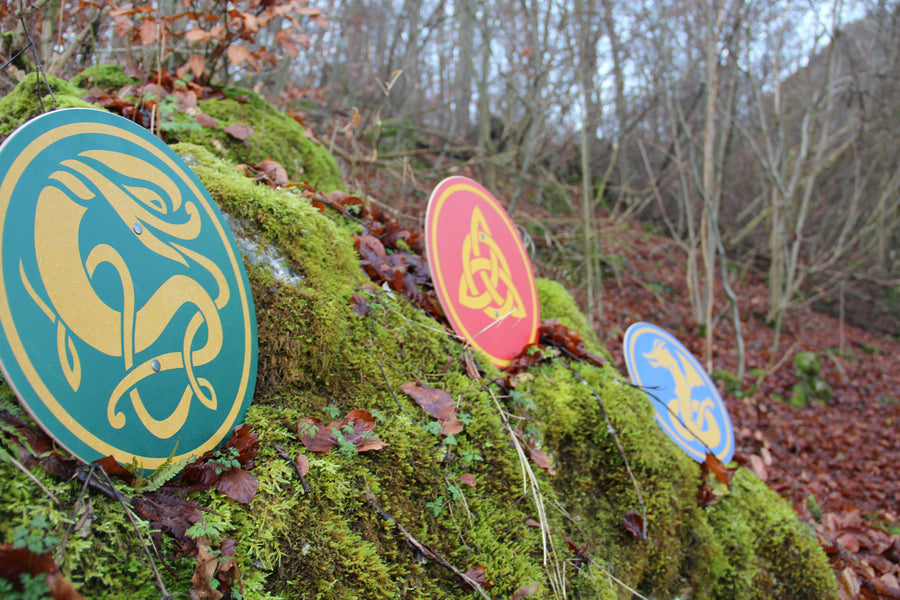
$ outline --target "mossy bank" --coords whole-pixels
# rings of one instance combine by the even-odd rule
[[[220,205],[257,248],[275,248],[293,277],[285,278],[265,261],[246,259],[256,307],[259,337],[259,372],[254,400],[246,419],[262,439],[256,470],[260,489],[248,506],[211,491],[191,497],[206,509],[201,534],[214,546],[227,538],[237,540],[235,597],[320,599],[471,598],[475,594],[456,574],[409,543],[410,536],[460,571],[483,572],[485,593],[493,598],[633,598],[634,589],[647,598],[824,599],[836,597],[834,579],[821,548],[785,502],[743,468],[715,506],[699,508],[696,496],[701,470],[659,431],[648,399],[627,385],[617,371],[553,357],[517,376],[515,392],[505,395],[489,381],[501,375],[479,356],[487,375],[478,381],[466,375],[466,348],[401,295],[369,287],[351,240],[359,225],[335,213],[320,213],[298,194],[257,185],[234,169],[243,146],[222,150],[222,143],[174,145]],[[35,466],[31,472],[46,492],[5,459],[0,465],[0,543],[31,538],[52,551],[71,524],[75,525],[60,562],[63,574],[87,598],[158,598],[159,588],[120,504],[93,493],[76,507],[81,483],[61,481]],[[346,446],[326,454],[307,452],[297,437],[297,422],[307,416],[327,422],[354,409],[366,409],[376,417],[375,431],[387,446],[364,454]],[[456,400],[463,431],[446,437],[400,388],[409,381],[445,390]],[[568,293],[553,281],[538,283],[543,319],[556,318],[581,332],[595,353],[604,353]],[[195,561],[179,554],[172,540],[152,534],[167,565],[160,573],[169,592],[190,592]],[[0,103],[0,126],[4,135],[39,110],[33,78]],[[209,110],[220,122],[261,120],[264,108],[269,125],[285,118],[253,96],[249,102],[224,101]],[[331,158],[297,153],[293,176],[337,170]],[[44,106],[83,105],[81,88],[55,81],[57,105],[46,95]],[[639,539],[622,524],[629,510],[641,515],[643,502],[648,539]],[[528,442],[553,459],[553,474],[526,461]],[[302,453],[310,460],[307,492],[287,459]],[[363,317],[353,311],[353,293],[364,295],[369,307]],[[2,408],[21,414],[7,388]],[[640,500],[617,443],[616,435],[641,493]],[[204,142],[202,133],[191,132],[190,142]],[[326,177],[312,185],[337,185]]]

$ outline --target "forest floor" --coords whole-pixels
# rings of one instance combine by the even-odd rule
[[[772,349],[776,331],[765,322],[768,289],[761,275],[749,271],[730,283],[739,301],[746,374],[737,391],[718,384],[730,414],[736,437],[735,458],[792,503],[799,517],[810,525],[830,559],[838,581],[841,599],[900,598],[900,347],[900,339],[876,334],[805,306],[794,309],[786,316],[777,348]],[[593,319],[601,338],[613,355],[621,372],[626,373],[621,344],[628,325],[645,320],[671,331],[704,364],[705,341],[694,322],[686,282],[686,252],[671,238],[647,233],[641,223],[625,223],[600,218],[599,235],[605,269],[601,321]],[[535,274],[564,282],[584,308],[584,291],[572,269],[576,262],[559,258],[560,251],[576,251],[574,220],[549,215],[545,209],[520,202],[513,217],[518,223],[539,223],[543,237],[533,236]],[[401,186],[378,171],[361,177],[376,199],[386,203],[410,226],[424,215],[428,186],[414,179]],[[722,288],[716,291],[716,315],[713,344],[713,369],[736,373],[739,360],[731,307]],[[798,406],[789,402],[801,382],[795,361],[798,353],[816,353],[821,369],[819,377],[831,390],[831,399]],[[397,195],[385,195],[384,189],[397,189]]]

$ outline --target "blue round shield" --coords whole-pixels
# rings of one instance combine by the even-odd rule
[[[153,470],[175,452],[177,459],[211,450],[242,420],[252,398],[257,368],[256,320],[251,293],[241,257],[218,208],[196,176],[173,151],[145,129],[124,118],[99,110],[66,108],[30,120],[5,140],[0,150],[0,361],[5,377],[34,418],[64,447],[87,462],[110,454],[120,461]]]
[[[703,463],[707,452],[715,455],[725,464],[731,460],[734,450],[733,428],[726,408],[714,384],[694,356],[669,333],[654,325],[640,322],[631,325],[626,332],[623,344],[626,366],[633,383],[643,388],[654,403],[657,421],[670,438],[696,460]]]

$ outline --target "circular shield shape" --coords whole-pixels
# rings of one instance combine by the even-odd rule
[[[483,352],[499,367],[507,366],[528,344],[536,342],[540,316],[539,304],[531,263],[514,225],[505,210],[487,190],[471,179],[455,176],[444,180],[432,192],[427,209],[425,233],[429,265],[440,302],[455,331],[477,349]]]
[[[731,460],[734,450],[733,428],[726,408],[715,385],[693,355],[669,333],[654,325],[639,322],[631,325],[626,332],[623,344],[626,366],[633,383],[643,388],[654,401],[657,421],[670,438],[694,459],[702,463],[709,452],[726,464]]]
[[[110,454],[121,463],[135,462],[145,470],[157,468],[175,451],[177,460],[213,449],[242,419],[252,398],[257,366],[256,320],[251,293],[241,257],[218,208],[193,172],[162,141],[131,121],[98,109],[65,109],[41,115],[19,128],[0,147],[0,266],[0,362],[5,377],[33,417],[65,448],[87,462]]]

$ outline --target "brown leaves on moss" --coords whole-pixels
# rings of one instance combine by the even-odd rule
[[[7,425],[3,441],[27,459],[26,464],[33,466],[40,464],[47,473],[65,480],[78,478],[92,490],[129,507],[139,518],[150,523],[150,527],[174,538],[180,550],[196,558],[197,562],[193,580],[193,597],[216,600],[226,593],[238,577],[237,568],[232,559],[235,555],[235,540],[225,540],[214,552],[205,539],[188,536],[188,529],[203,521],[200,506],[182,495],[189,492],[207,490],[214,487],[222,494],[240,503],[249,503],[257,493],[258,479],[248,471],[254,467],[259,447],[258,435],[247,425],[236,427],[228,441],[220,448],[206,453],[186,466],[177,477],[155,490],[126,496],[111,486],[108,477],[115,477],[139,488],[147,480],[139,478],[109,457],[100,459],[87,468],[82,462],[55,452],[52,442],[43,431],[6,412],[1,412],[0,417]],[[0,576],[16,584],[23,570],[17,566],[24,560],[30,575],[47,574],[47,582],[53,598],[68,600],[81,598],[61,576],[49,555],[25,554],[23,550],[0,545]],[[209,560],[210,553],[217,557]]]
[[[728,468],[713,454],[707,453],[704,461],[701,465],[700,484],[697,494],[697,502],[700,507],[708,507],[717,504],[720,497],[728,494],[732,478],[737,468]],[[714,475],[714,479],[709,478],[710,474]],[[735,460],[739,460],[737,454]]]
[[[360,317],[363,317],[367,315],[369,310],[369,304],[365,297],[358,293],[354,292],[351,298],[351,310]]]
[[[72,584],[63,577],[49,552],[39,554],[24,547],[17,548],[9,544],[2,544],[0,548],[0,579],[4,579],[12,585],[14,591],[20,595],[14,597],[29,598],[33,597],[34,589],[26,591],[22,575],[35,579],[42,578],[48,589],[50,598],[54,600],[83,600],[83,596],[77,593]],[[41,598],[48,597],[41,594]]]
[[[580,334],[576,331],[568,328],[555,319],[549,319],[541,322],[540,333],[540,340],[544,345],[558,348],[571,358],[582,360],[601,366],[605,364],[606,359],[587,350]]]
[[[385,444],[374,431],[375,419],[367,410],[358,409],[349,412],[342,420],[332,422],[326,425],[320,419],[313,417],[308,417],[299,421],[297,427],[297,435],[300,440],[309,451],[326,453],[336,448],[353,447],[358,453],[383,449]]]
[[[192,598],[212,600],[218,600],[223,597],[223,593],[218,590],[218,585],[213,585],[212,583],[218,567],[218,558],[209,545],[201,542],[198,546],[195,569],[191,579],[192,587]]]
[[[591,559],[587,543],[579,545],[570,537],[566,537],[565,542],[569,549],[573,552],[574,556],[567,561],[578,569],[582,566],[590,563]]]
[[[236,541],[232,539],[227,539],[214,549],[206,540],[201,540],[198,544],[195,567],[191,581],[192,585],[191,598],[195,599],[218,600],[225,597],[225,593],[231,589],[237,577],[237,567],[234,560],[236,556]]]
[[[714,455],[710,453],[707,453],[702,468],[702,476],[705,480],[707,473],[712,472],[720,482],[726,485],[730,485],[733,475],[736,470],[735,468],[726,468],[724,464]]]
[[[588,362],[597,366],[605,365],[606,359],[587,350],[582,337],[577,331],[570,329],[555,319],[549,319],[542,322],[539,331],[539,343],[529,345],[504,368],[507,373],[514,375],[553,357],[553,353],[540,350],[544,348],[551,348],[572,359]]]
[[[354,246],[360,256],[362,268],[374,283],[404,295],[421,308],[445,323],[443,312],[434,290],[431,275],[425,254],[424,239],[420,235],[401,225],[397,220],[383,212],[379,207],[341,191],[331,192],[327,197],[320,193],[310,191],[307,195],[315,207],[324,212],[328,208],[335,210],[345,217],[359,222],[362,226],[362,232],[354,236]]]
[[[447,392],[412,382],[408,382],[401,385],[401,390],[410,397],[428,414],[436,419],[441,425],[441,435],[451,435],[461,432],[465,426],[457,417],[457,410],[456,403]]]
[[[521,600],[527,597],[532,596],[538,593],[540,589],[540,583],[536,582],[531,582],[522,587],[513,594],[510,598],[510,600]]]
[[[285,168],[278,161],[268,158],[258,163],[237,165],[239,166],[235,168],[248,177],[253,178],[255,183],[277,188],[290,187],[298,184],[291,184]]]
[[[490,590],[494,586],[489,582],[487,581],[485,573],[485,566],[479,565],[469,569],[463,573],[463,577],[471,582],[477,584],[486,591]]]
[[[165,113],[173,109],[161,107],[159,103],[170,96],[175,97],[174,111],[190,116],[199,126],[218,126],[217,120],[199,110],[198,101],[209,99],[226,99],[223,90],[189,81],[179,80],[163,70],[153,73],[143,84],[129,85],[116,89],[94,87],[90,89],[83,99],[129,119],[148,129],[154,124],[157,134],[169,116]],[[137,72],[131,75],[142,75]]]
[[[222,494],[240,503],[247,504],[253,499],[258,487],[258,479],[248,471],[254,467],[254,461],[257,455],[259,446],[258,434],[254,433],[249,426],[241,425],[233,431],[232,436],[220,450],[209,451],[185,468],[178,481],[178,485],[185,491],[200,491],[214,487]]]
[[[245,123],[235,123],[228,126],[223,131],[238,140],[245,142],[248,137],[252,136],[255,132],[251,126]]]
[[[546,471],[549,475],[553,476],[556,474],[549,455],[537,447],[534,442],[526,440],[524,434],[519,430],[515,430],[515,433],[524,450],[532,462],[540,468]]]
[[[627,531],[628,531],[638,539],[645,539],[645,524],[642,515],[633,510],[628,510],[623,517],[623,525]]]

